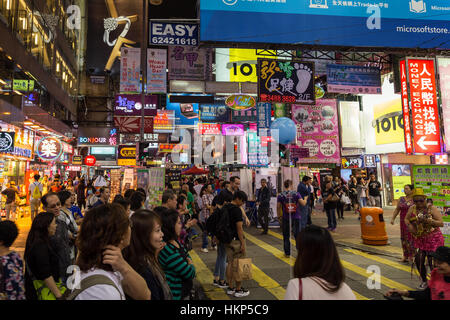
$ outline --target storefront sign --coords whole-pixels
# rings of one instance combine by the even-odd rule
[[[189,149],[189,145],[183,144],[159,144],[158,151],[160,153],[172,153],[172,152],[176,153],[180,152],[182,153],[188,150]]]
[[[289,149],[289,153],[290,155],[291,161],[295,163],[295,159],[308,158],[309,156],[309,148],[302,148],[292,145],[291,145]]]
[[[412,138],[411,129],[411,123],[409,103],[408,94],[408,88],[406,70],[406,63],[403,59],[400,63],[401,88],[402,105],[403,123],[404,127],[405,147],[407,154],[412,154],[413,152]]]
[[[252,109],[242,110],[231,110],[231,122],[235,123],[238,122],[252,122],[256,123],[257,121],[257,117],[258,111],[257,113],[257,108],[250,108]]]
[[[72,164],[75,165],[82,165],[83,161],[83,157],[81,156],[73,156],[72,160]]]
[[[142,110],[141,95],[124,95],[115,95],[115,99],[114,116],[142,116]],[[145,95],[145,116],[155,116],[157,113],[158,97],[155,95]]]
[[[14,79],[13,82],[13,90],[24,92],[30,92],[34,90],[35,81],[33,80],[22,80]]]
[[[0,132],[0,152],[5,153],[11,153],[14,151],[15,133],[13,132]]]
[[[190,23],[170,23],[151,21],[150,24],[150,45],[161,45],[165,46],[169,45],[178,45],[197,46],[199,43],[199,25]]]
[[[247,132],[248,136],[248,166],[253,167],[266,167],[269,163],[267,146],[265,147],[261,144],[261,139],[256,132],[251,132]]]
[[[78,144],[83,145],[113,145],[109,139],[105,137],[79,137],[78,142]]]
[[[89,155],[85,157],[84,161],[85,165],[90,166],[94,166],[96,164],[96,160],[95,156],[91,155]]]
[[[411,184],[411,169],[410,165],[394,165],[393,163],[392,168],[392,178],[393,190],[394,200],[397,200],[404,196],[404,186],[408,184]]]
[[[271,102],[292,103],[315,104],[314,69],[314,63],[299,61],[281,61],[269,59],[264,59],[258,58],[258,96],[260,102]]]
[[[218,104],[201,104],[199,107],[200,120],[202,121],[209,122],[227,122],[231,119],[229,119],[230,115],[230,111],[226,105],[224,104],[216,103]]]
[[[424,0],[384,1],[380,2],[364,1],[313,0],[307,1],[272,0],[274,1],[200,0],[200,18],[201,22],[200,41],[240,43],[266,43],[281,44],[364,47],[429,48],[439,48],[446,49],[450,48],[450,43],[444,41],[446,36],[449,32],[448,15],[450,8],[448,0]]]
[[[81,171],[81,166],[77,166],[71,165],[73,166],[66,166],[66,171]]]
[[[256,101],[254,97],[247,95],[232,95],[227,98],[225,102],[228,107],[234,110],[246,110],[255,107],[256,103]]]
[[[63,152],[63,146],[60,140],[54,137],[49,136],[40,140],[37,144],[36,149],[38,156],[44,161],[49,161],[49,162],[58,160]]]
[[[140,92],[140,77],[141,65],[140,48],[126,48],[124,46],[121,50],[121,56],[120,79],[120,93],[136,93]]]
[[[245,134],[244,127],[244,125],[240,124],[223,124],[222,127],[222,135],[227,136],[241,136]]]
[[[163,49],[148,49],[147,58],[147,93],[167,93],[167,71],[166,73],[167,65],[167,51]]]
[[[219,124],[201,123],[199,123],[199,133],[202,135],[220,135],[221,133],[221,125]]]
[[[299,159],[299,163],[340,163],[340,154],[339,131],[336,100],[326,99],[316,101],[318,102],[314,106],[304,105],[292,105],[292,116],[297,125],[298,130],[297,139],[297,145],[309,149],[309,157]]]
[[[440,118],[437,101],[435,71],[434,60],[418,59],[407,59],[407,64],[411,104],[411,109],[414,143],[414,153],[420,153],[433,154],[442,152],[439,118]]]
[[[439,75],[442,106],[442,116],[445,135],[445,144],[447,148],[447,151],[450,151],[450,58],[445,58],[441,57],[437,59]]]
[[[257,129],[259,134],[260,129],[265,129],[270,128],[271,122],[271,107],[272,107],[270,103],[258,103],[257,106]]]
[[[358,156],[354,157],[342,157],[341,164],[343,169],[353,169],[364,168],[364,165],[363,156]]]
[[[200,81],[211,80],[212,70],[211,71],[212,63],[212,50],[208,48],[204,48],[181,46],[169,46],[169,80],[187,80]]]
[[[331,93],[365,94],[381,94],[381,73],[379,68],[347,65],[327,65],[327,91]]]
[[[63,148],[63,152],[69,154],[73,154],[73,146],[67,143],[63,142],[62,141]]]
[[[364,155],[364,159],[365,167],[368,168],[376,168],[376,155]]]
[[[172,110],[158,110],[157,116],[154,119],[154,132],[157,133],[172,133],[174,130],[174,124],[175,120],[174,115],[174,111]]]
[[[118,160],[117,164],[120,166],[136,166],[136,146],[126,145],[120,145],[118,149]]]
[[[140,133],[141,129],[142,117],[118,117],[114,116],[114,125],[120,133]],[[154,118],[150,117],[144,117],[144,133],[153,133],[154,127],[153,128],[154,122]]]

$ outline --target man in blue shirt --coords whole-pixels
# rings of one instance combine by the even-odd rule
[[[310,196],[311,192],[310,186],[312,182],[312,178],[308,176],[304,176],[301,183],[299,183],[297,190],[297,192],[301,195],[303,199],[307,199],[305,198],[308,197],[308,201],[306,206],[300,206],[300,230],[304,229],[310,219],[310,214],[311,214],[310,210],[311,206],[310,205],[310,201],[313,201],[313,197]]]

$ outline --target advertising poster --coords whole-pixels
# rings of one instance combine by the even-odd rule
[[[170,103],[170,97],[175,95],[167,95],[166,110],[173,110],[175,117],[175,123],[177,126],[182,125],[188,125],[192,126],[196,125],[199,121],[199,103]],[[209,120],[208,120],[208,122],[214,122]]]
[[[440,87],[442,106],[442,116],[445,135],[445,142],[448,151],[450,148],[450,58],[439,58],[437,59],[439,75],[440,83]]]
[[[139,134],[141,130],[141,117],[114,116],[114,124],[115,128],[117,128],[119,133],[132,133]],[[144,133],[148,134],[153,133],[154,127],[154,117],[144,117]]]
[[[202,81],[209,80],[211,73],[212,53],[211,49],[186,46],[169,46],[169,80],[185,80]]]
[[[164,49],[148,49],[147,58],[147,93],[167,93],[167,71],[166,73],[167,65],[167,51]]]
[[[340,155],[339,132],[337,109],[336,100],[328,99],[317,100],[316,105],[292,105],[292,117],[298,128],[297,143],[298,147],[304,147],[309,149],[309,157],[299,159],[299,163],[334,163],[338,164],[341,162]]]
[[[115,116],[141,116],[142,108],[141,95],[131,95],[121,94],[115,96],[115,100],[114,113]],[[158,104],[158,97],[155,95],[145,95],[145,116],[154,116],[157,114]]]
[[[278,118],[284,117],[288,117],[290,105],[283,103],[273,103],[274,115],[275,119]]]
[[[267,146],[263,147],[261,143],[261,139],[256,132],[252,131],[247,131],[248,139],[248,167],[266,167],[269,163]]]
[[[395,200],[400,199],[400,197],[404,196],[404,186],[407,184],[411,184],[411,174],[410,165],[392,165],[392,174],[393,188],[394,198]]]
[[[221,133],[221,124],[209,123],[199,123],[199,125],[198,129],[200,134],[203,135],[220,135]]]
[[[258,58],[258,96],[260,102],[296,103],[311,104],[315,104],[314,69],[314,63],[301,61],[281,61],[270,59]]]
[[[199,43],[199,25],[192,23],[171,23],[155,21],[150,21],[150,30],[149,34],[150,40],[150,44],[155,45],[178,45],[197,46]]]
[[[150,168],[150,179],[148,189],[149,202],[152,207],[160,206],[162,199],[162,195],[165,189],[165,168],[155,168]]]
[[[225,104],[224,100],[218,100],[213,104],[200,104],[199,109],[199,114],[201,122],[202,121],[215,123],[214,122],[222,123],[223,122],[228,122],[230,118],[230,110]]]
[[[174,112],[173,110],[158,110],[158,112],[157,116],[153,118],[154,126],[154,130],[152,130],[156,133],[172,133],[174,130],[174,125],[175,121]]]
[[[137,172],[137,188],[142,188],[145,190],[147,190],[149,182],[149,170],[147,169],[138,169]]]
[[[140,48],[121,48],[120,77],[120,93],[136,93],[140,92],[140,73],[141,69],[140,62],[141,59],[140,54]]]
[[[413,183],[415,187],[423,188],[425,194],[433,201],[433,205],[438,208],[443,216],[444,224],[444,228],[440,228],[445,238],[445,245],[450,247],[450,166],[446,165],[420,165],[416,166],[413,166]]]
[[[180,189],[181,179],[181,171],[180,169],[176,169],[170,168],[172,169],[166,169],[166,181],[172,185],[173,189],[177,190]]]
[[[122,185],[122,191],[124,192],[129,189],[134,189],[134,171],[136,171],[132,168],[126,168],[124,172],[124,175]]]
[[[120,194],[121,194],[121,181],[122,177],[121,170],[119,169],[111,169],[110,174],[110,178],[111,182],[110,186],[111,190],[111,198],[114,199],[115,195]]]
[[[375,67],[369,67],[346,65],[335,65],[329,64],[327,67],[327,91],[331,93],[365,94],[382,94],[381,81],[381,72],[379,68]]]

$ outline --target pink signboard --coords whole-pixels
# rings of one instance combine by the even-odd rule
[[[442,103],[442,114],[445,136],[445,143],[447,153],[450,149],[450,58],[438,58],[438,69],[440,80],[440,87]]]
[[[292,116],[294,121],[297,125],[297,146],[309,149],[309,156],[299,159],[298,163],[333,163],[340,164],[340,155],[339,132],[336,100],[328,99],[321,99],[316,101],[316,105],[292,105]]]
[[[243,124],[223,124],[222,127],[222,135],[227,136],[243,136],[245,133]]]

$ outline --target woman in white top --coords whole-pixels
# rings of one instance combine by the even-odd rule
[[[77,245],[79,252],[76,263],[81,271],[81,282],[80,287],[83,289],[84,279],[93,276],[104,276],[102,281],[84,290],[76,296],[75,300],[125,300],[125,294],[135,300],[150,300],[151,294],[145,281],[124,259],[122,255],[122,250],[129,245],[131,232],[130,224],[130,220],[125,210],[121,205],[113,203],[97,207],[88,211],[85,216],[77,240]]]
[[[319,226],[311,225],[302,230],[299,234],[297,243],[298,247],[298,255],[294,267],[294,279],[289,281],[284,300],[357,300],[349,286],[344,283],[345,277],[345,273],[342,265],[334,242],[328,230]]]

